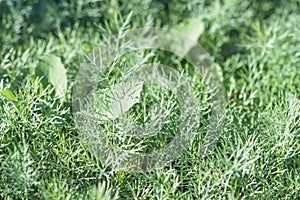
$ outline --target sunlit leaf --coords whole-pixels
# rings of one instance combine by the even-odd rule
[[[9,100],[12,101],[17,101],[17,99],[11,91],[7,89],[6,89],[2,91],[1,90],[1,94]]]
[[[63,64],[62,63],[60,58],[50,54],[49,54],[41,57],[40,57],[38,66],[37,67],[35,72],[37,76],[43,77],[42,82],[44,86],[47,86],[49,83],[54,86],[56,92],[56,96],[62,99],[64,98],[67,88],[67,78],[66,71]]]
[[[124,82],[113,86],[112,88],[99,91],[95,96],[95,104],[97,108],[102,120],[112,119],[116,119],[126,112],[135,104],[139,102],[140,98],[140,94],[142,90],[144,82]]]
[[[197,42],[204,30],[204,23],[203,23],[201,18],[199,17],[195,18],[191,18],[183,20],[184,21],[174,26],[172,29],[179,32],[183,34],[187,37],[196,42]],[[193,44],[191,43],[182,50],[184,53],[186,55],[193,46]]]

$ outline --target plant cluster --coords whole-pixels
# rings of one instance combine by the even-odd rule
[[[300,94],[300,0],[253,1],[231,0],[217,0],[213,1],[199,0],[132,0],[128,1],[106,0],[66,0],[58,1],[36,0],[32,1],[0,0],[0,181],[0,199],[300,199],[300,193]],[[201,113],[199,132],[189,149],[180,157],[166,166],[146,173],[113,170],[99,159],[84,143],[76,127],[72,113],[72,93],[78,71],[90,51],[116,34],[121,34],[131,28],[154,27],[173,28],[183,32],[189,27],[197,32],[195,39],[209,52],[223,79],[228,101],[225,123],[218,141],[210,153],[203,157],[199,157],[203,136],[209,123],[210,100],[209,91],[199,77],[189,70],[189,64],[175,55],[162,51],[135,52],[125,55],[116,61],[117,69],[127,69],[137,63],[152,61],[164,62],[180,72],[189,75],[190,84],[195,90]],[[140,96],[141,101],[130,108],[128,118],[139,124],[145,124],[153,119],[168,122],[160,133],[154,137],[143,140],[136,138],[121,138],[124,145],[129,150],[143,142],[145,152],[165,145],[176,134],[180,106],[171,92],[154,84],[144,86]],[[105,83],[105,87],[99,83],[97,90],[101,96],[107,85],[114,85],[117,79],[123,75],[123,70],[114,70]],[[113,136],[117,136],[123,126],[108,122],[101,125]],[[161,120],[161,113],[156,113],[155,105],[161,106],[166,118]],[[149,127],[149,132],[155,132],[155,127]],[[118,141],[118,137],[111,140]]]

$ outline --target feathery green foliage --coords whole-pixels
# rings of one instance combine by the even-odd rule
[[[0,199],[300,199],[300,194],[300,48],[300,0],[253,1],[229,0],[206,1],[202,0],[132,0],[128,1],[106,0],[66,0],[58,1],[36,0],[30,1],[0,0],[0,175]],[[220,66],[228,99],[226,121],[218,142],[209,154],[204,157],[199,157],[199,150],[201,143],[201,134],[196,137],[192,145],[185,154],[163,168],[146,173],[122,171],[115,172],[94,156],[83,143],[75,127],[72,111],[72,89],[78,69],[85,60],[86,51],[95,47],[115,34],[121,33],[132,28],[151,27],[173,28],[190,18],[198,18],[202,20],[204,28],[198,41],[210,54],[214,62]],[[36,76],[35,72],[41,65],[40,58],[46,55],[58,57],[66,71],[67,81],[63,101],[56,95],[56,84],[43,84],[43,77]],[[148,102],[157,103],[162,98],[170,97],[168,91],[155,85],[149,85],[141,92],[141,103],[132,106],[130,113],[139,124],[147,117],[152,110],[144,107]],[[118,64],[125,69],[143,61],[146,55],[151,54],[148,59],[165,61],[179,69],[185,69],[189,66],[174,55],[161,51],[131,53],[118,60]],[[172,113],[165,121],[171,121],[164,131],[170,134],[161,135],[145,140],[122,141],[128,145],[135,145],[144,142],[148,148],[158,148],[170,140],[177,127],[176,100],[169,98],[170,107],[164,105],[166,110]],[[198,132],[205,132],[208,123],[209,97],[201,81],[196,75],[192,78],[193,87],[197,88],[203,128]],[[108,81],[113,82],[122,75],[121,71],[114,71],[114,75]],[[113,135],[115,130],[109,123],[106,128]],[[145,116],[136,115],[144,108]]]

